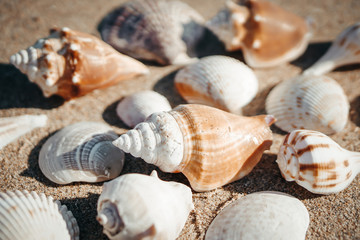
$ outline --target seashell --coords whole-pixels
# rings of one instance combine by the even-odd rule
[[[5,146],[10,143],[29,132],[36,128],[43,127],[47,124],[47,115],[21,115],[23,116],[7,117],[0,118],[0,150]]]
[[[50,180],[58,184],[67,184],[73,182],[100,182],[115,178],[119,175],[123,167],[124,161],[124,153],[111,144],[118,136],[108,125],[96,122],[80,122],[68,126],[62,129],[48,139],[42,147],[39,156],[39,166],[44,175]]]
[[[290,12],[271,2],[258,0],[248,0],[244,1],[226,1],[227,8],[221,11],[206,23],[207,27],[225,44],[226,50],[231,51],[242,49],[246,63],[252,67],[270,67],[279,65],[283,63],[292,61],[302,55],[307,46],[311,36],[310,29],[307,22],[302,18]]]
[[[109,45],[92,35],[72,30],[68,28],[52,29],[49,36],[38,40],[34,45],[11,56],[10,62],[22,72],[28,76],[29,80],[39,85],[43,92],[44,96],[48,97],[54,94],[59,95],[66,99],[78,97],[99,88],[107,87],[129,78],[148,73],[147,67],[136,60],[121,54],[116,51]]]
[[[196,47],[204,33],[205,29],[202,25],[204,21],[203,17],[195,10],[186,4],[180,1],[154,0],[132,0],[122,5],[105,17],[100,26],[100,32],[103,39],[117,50],[135,58],[153,61],[155,61],[163,65],[174,64],[186,64],[196,60]]]
[[[236,59],[225,56],[211,56],[203,58],[198,62],[188,66],[178,72],[175,78],[175,85],[178,91],[185,100],[190,103],[202,104],[214,107],[237,114],[241,113],[241,108],[249,103],[255,96],[258,90],[258,81],[252,69]]]
[[[288,181],[296,181],[299,185],[316,194],[328,194],[340,192],[350,185],[360,170],[360,153],[346,150],[342,148],[330,138],[319,132],[307,130],[295,130],[287,135],[278,153],[277,162],[281,171],[282,176]]]
[[[322,75],[327,73],[333,70],[338,67],[345,65],[351,64],[360,63],[360,21],[344,30],[334,41],[330,47],[324,55],[308,69],[304,71],[304,74],[313,75]]]
[[[150,176],[139,174],[125,174],[109,182],[104,184],[103,191],[98,201],[97,211],[98,211],[97,219],[104,228],[104,232],[111,240],[130,239],[175,239],[180,233],[184,226],[190,212],[194,207],[192,203],[192,193],[189,187],[176,182],[166,182],[159,179],[155,170]]]
[[[46,197],[44,193],[38,194],[34,192],[22,191],[17,190],[13,192],[9,191],[0,193],[0,240],[21,240],[25,239],[30,240],[46,240],[50,239],[57,240],[79,240],[79,228],[75,219],[71,211],[69,211],[65,205],[61,205],[60,201],[54,201],[52,197]]]
[[[149,116],[145,122],[139,124],[133,129],[122,135],[113,142],[114,145],[136,157],[140,157],[147,162],[156,165],[164,172],[182,172],[188,179],[194,191],[204,191],[211,190],[237,180],[247,175],[260,160],[264,150],[271,148],[272,140],[272,133],[269,127],[275,120],[272,116],[263,115],[252,117],[243,117],[214,108],[202,105],[189,104],[180,105],[171,111],[155,113]]]
[[[296,129],[306,129],[320,131],[326,134],[332,134],[341,131],[347,123],[349,110],[349,103],[347,97],[339,84],[334,80],[325,76],[301,76],[301,75],[283,82],[278,85],[271,91],[266,100],[266,110],[268,114],[274,115],[277,120],[276,125],[283,130],[289,132]]]
[[[117,105],[116,111],[119,118],[126,124],[131,127],[133,127],[139,123],[144,121],[150,115],[155,112],[164,111],[168,111],[172,109],[168,100],[162,95],[156,92],[152,91],[142,91],[126,97]]]
[[[231,239],[235,240],[258,239],[274,239],[285,240],[289,239],[304,240],[309,223],[309,214],[305,206],[301,201],[289,195],[279,192],[257,192],[245,196],[233,202],[224,208],[215,218],[211,224],[206,234],[205,240]]]

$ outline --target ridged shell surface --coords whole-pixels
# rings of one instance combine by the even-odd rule
[[[79,229],[76,220],[66,206],[61,204],[59,201],[54,201],[52,197],[47,197],[43,194],[38,194],[34,192],[28,193],[30,192],[17,190],[13,192],[9,191],[0,193],[0,240],[50,240],[79,240]]]
[[[290,239],[299,240],[304,240],[309,223],[309,214],[303,203],[297,199],[289,195],[279,192],[257,192],[245,196],[226,206],[216,217],[211,224],[206,234],[205,240],[225,240],[229,239],[236,240],[270,239],[277,240],[286,240]]]
[[[95,122],[80,122],[68,126],[62,129],[49,138],[42,147],[39,156],[39,166],[44,175],[50,180],[59,184],[66,184],[79,181],[86,182],[96,182],[105,181],[117,177],[120,173],[123,167],[124,161],[124,153],[120,150],[111,144],[119,136],[106,124]]]
[[[255,96],[258,90],[258,81],[252,69],[236,59],[225,56],[211,56],[203,58],[198,62],[188,66],[178,72],[175,78],[175,85],[177,90],[184,99],[189,103],[202,104],[214,107],[237,114],[241,113],[241,108],[249,103]]]
[[[150,176],[139,174],[125,174],[109,182],[104,184],[103,191],[98,201],[98,212],[97,219],[104,228],[104,232],[111,240],[132,239],[176,239],[184,226],[190,212],[193,209],[191,189],[185,185],[175,182],[166,182],[159,179],[155,171]]]
[[[310,75],[306,76],[300,75],[279,84],[270,92],[266,100],[266,110],[268,114],[274,115],[277,120],[276,125],[283,130],[289,132],[296,129],[306,129],[318,131],[328,134],[339,132],[344,128],[348,120],[349,108],[349,103],[347,97],[339,84],[334,80],[326,76],[314,76]]]
[[[201,15],[189,6],[181,1],[149,0],[132,0],[124,4],[104,18],[100,26],[101,35],[104,40],[116,49],[132,57],[142,59],[154,61],[164,65],[173,64],[186,64],[195,60],[196,54],[196,47],[203,34],[204,30],[202,24],[204,21]]]
[[[296,130],[287,135],[278,153],[277,162],[284,178],[288,181],[295,181],[301,186],[314,193],[321,194],[327,194],[336,193],[341,191],[348,187],[360,171],[360,153],[349,151],[341,147],[329,137],[319,132],[306,130]]]

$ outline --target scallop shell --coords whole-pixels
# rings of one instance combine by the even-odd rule
[[[164,111],[168,111],[172,109],[169,102],[165,97],[158,93],[153,91],[142,91],[126,97],[117,105],[116,111],[119,118],[126,124],[131,127],[133,127],[139,123],[144,121],[150,115],[155,112]]]
[[[88,182],[96,182],[105,181],[117,177],[120,173],[123,167],[124,161],[124,153],[111,144],[118,136],[114,133],[110,127],[104,124],[96,122],[80,122],[67,126],[49,138],[42,147],[39,156],[39,166],[44,175],[50,180],[58,184],[66,184],[79,181]]]
[[[139,174],[125,174],[109,182],[104,184],[103,191],[98,201],[98,214],[97,219],[104,228],[104,232],[111,240],[130,239],[175,239],[179,234],[184,226],[190,211],[194,208],[192,202],[192,194],[190,188],[182,184],[175,182],[166,182],[159,179],[155,170],[150,176]]]
[[[349,111],[349,103],[347,97],[339,84],[334,80],[325,76],[310,76],[298,76],[283,82],[278,85],[271,91],[266,100],[266,109],[267,113],[275,116],[277,120],[276,125],[283,130],[289,132],[296,129],[306,129],[320,131],[326,134],[332,134],[341,131],[347,123]]]
[[[66,28],[60,29],[52,29],[49,36],[38,40],[34,45],[11,56],[10,62],[22,72],[28,76],[29,80],[39,85],[46,97],[56,94],[61,96],[66,99],[78,97],[99,88],[107,87],[129,78],[148,73],[147,67],[136,60],[119,53],[106,43],[91,35]]]
[[[47,197],[42,193],[38,195],[37,193],[33,192],[21,191],[17,190],[14,192],[10,191],[0,193],[0,240],[50,240],[79,240],[79,229],[76,220],[66,206],[61,204],[59,201],[54,201],[52,197]]]
[[[178,72],[175,78],[175,85],[177,90],[188,103],[202,104],[214,107],[237,114],[241,113],[241,108],[249,103],[255,96],[258,90],[258,81],[252,69],[236,59],[224,56],[210,56],[202,59],[198,62],[188,66]]]
[[[140,157],[147,162],[156,165],[164,172],[182,172],[188,179],[194,191],[204,191],[211,190],[237,180],[247,175],[260,160],[264,150],[271,148],[272,140],[272,133],[269,127],[275,120],[272,116],[263,115],[252,117],[243,117],[214,108],[202,105],[189,104],[180,105],[171,111],[155,113],[149,116],[147,120],[121,136],[113,142],[114,145],[136,157]]]
[[[116,49],[132,57],[142,59],[154,61],[164,65],[171,64],[186,64],[195,60],[196,54],[196,46],[203,35],[205,29],[202,25],[204,21],[203,17],[192,8],[186,4],[180,1],[150,0],[132,0],[122,5],[117,9],[109,14],[102,22],[100,26],[101,35],[104,40]]]
[[[0,118],[0,150],[5,146],[10,143],[29,132],[36,128],[43,127],[47,124],[47,115],[21,115],[23,116],[7,117]]]
[[[302,55],[307,46],[311,36],[310,29],[307,22],[302,18],[292,13],[285,10],[279,6],[267,1],[255,0],[249,0],[245,1],[226,1],[227,8],[221,11],[214,17],[205,24],[224,44],[227,50],[232,51],[242,49],[246,63],[252,67],[270,67],[279,65],[283,63],[292,61]]]
[[[356,176],[360,171],[360,153],[349,151],[340,147],[337,143],[327,136],[319,132],[307,130],[297,130],[287,134],[278,154],[277,161],[283,177],[288,181],[295,181],[301,186],[314,193],[321,194],[328,194],[340,192],[350,185]]]
[[[289,195],[279,192],[257,192],[245,196],[226,206],[212,222],[206,234],[205,240],[212,240],[227,239],[238,240],[269,239],[286,240],[290,239],[297,240],[304,240],[309,223],[309,214],[303,203],[297,199]]]

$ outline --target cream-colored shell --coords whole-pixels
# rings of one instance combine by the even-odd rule
[[[66,184],[79,181],[90,182],[96,182],[105,181],[117,177],[120,173],[123,167],[124,161],[124,153],[119,149],[112,145],[112,141],[118,137],[116,133],[112,131],[111,127],[105,124],[96,122],[80,122],[68,126],[62,129],[49,138],[42,147],[39,156],[39,166],[44,175],[50,180],[59,184]]]
[[[17,190],[13,192],[9,191],[0,193],[0,240],[50,240],[79,240],[79,229],[76,220],[66,206],[61,204],[59,201],[54,201],[52,197],[46,197],[43,193],[39,194],[33,192],[21,191]]]

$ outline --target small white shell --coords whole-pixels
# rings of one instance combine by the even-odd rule
[[[31,131],[36,128],[45,126],[47,122],[47,115],[23,115],[20,116],[0,118],[0,149],[1,149],[8,144],[23,135]]]
[[[190,212],[193,208],[192,199],[192,194],[190,188],[182,184],[175,182],[169,182],[161,181],[157,176],[156,170],[150,176],[139,174],[126,174],[104,184],[103,191],[98,201],[98,214],[97,219],[104,228],[104,232],[111,240],[126,239],[175,239],[179,234],[184,226]]]
[[[267,113],[273,115],[277,120],[276,125],[283,130],[289,132],[296,129],[306,129],[320,131],[326,134],[332,134],[341,131],[347,123],[349,111],[349,103],[347,97],[339,84],[334,80],[325,76],[307,76],[301,75],[283,82],[278,85],[271,91],[266,100],[266,109]]]
[[[9,191],[5,193],[0,193],[0,240],[50,240],[79,240],[79,229],[76,220],[66,206],[61,204],[59,201],[54,201],[52,197],[46,197],[43,193],[38,195],[36,192],[19,191],[17,190],[14,192]]]
[[[226,239],[239,240],[267,239],[286,240],[290,239],[299,240],[304,240],[309,223],[309,215],[307,210],[301,201],[289,195],[279,192],[259,192],[247,195],[232,203],[223,209],[217,217],[212,222],[206,234],[205,240],[213,240]]]
[[[96,122],[80,122],[67,126],[49,138],[42,147],[39,157],[39,166],[44,175],[50,180],[59,184],[66,184],[79,181],[92,182],[96,182],[105,181],[117,177],[121,172],[124,162],[124,153],[116,147],[112,145],[112,141],[119,137],[115,134],[110,127],[105,124]]]
[[[178,72],[175,78],[175,85],[178,91],[187,102],[191,103],[209,105],[230,112],[237,114],[241,113],[241,108],[249,103],[255,96],[258,90],[258,81],[252,69],[251,69],[241,62],[233,58],[225,56],[211,56],[203,58],[198,62],[186,67]]]
[[[168,101],[165,97],[158,93],[153,91],[141,91],[129,96],[125,97],[118,105],[116,109],[117,114],[120,119],[126,124],[130,127],[133,127],[139,123],[144,121],[150,115],[155,112],[166,111],[170,111],[171,109],[170,103]]]

